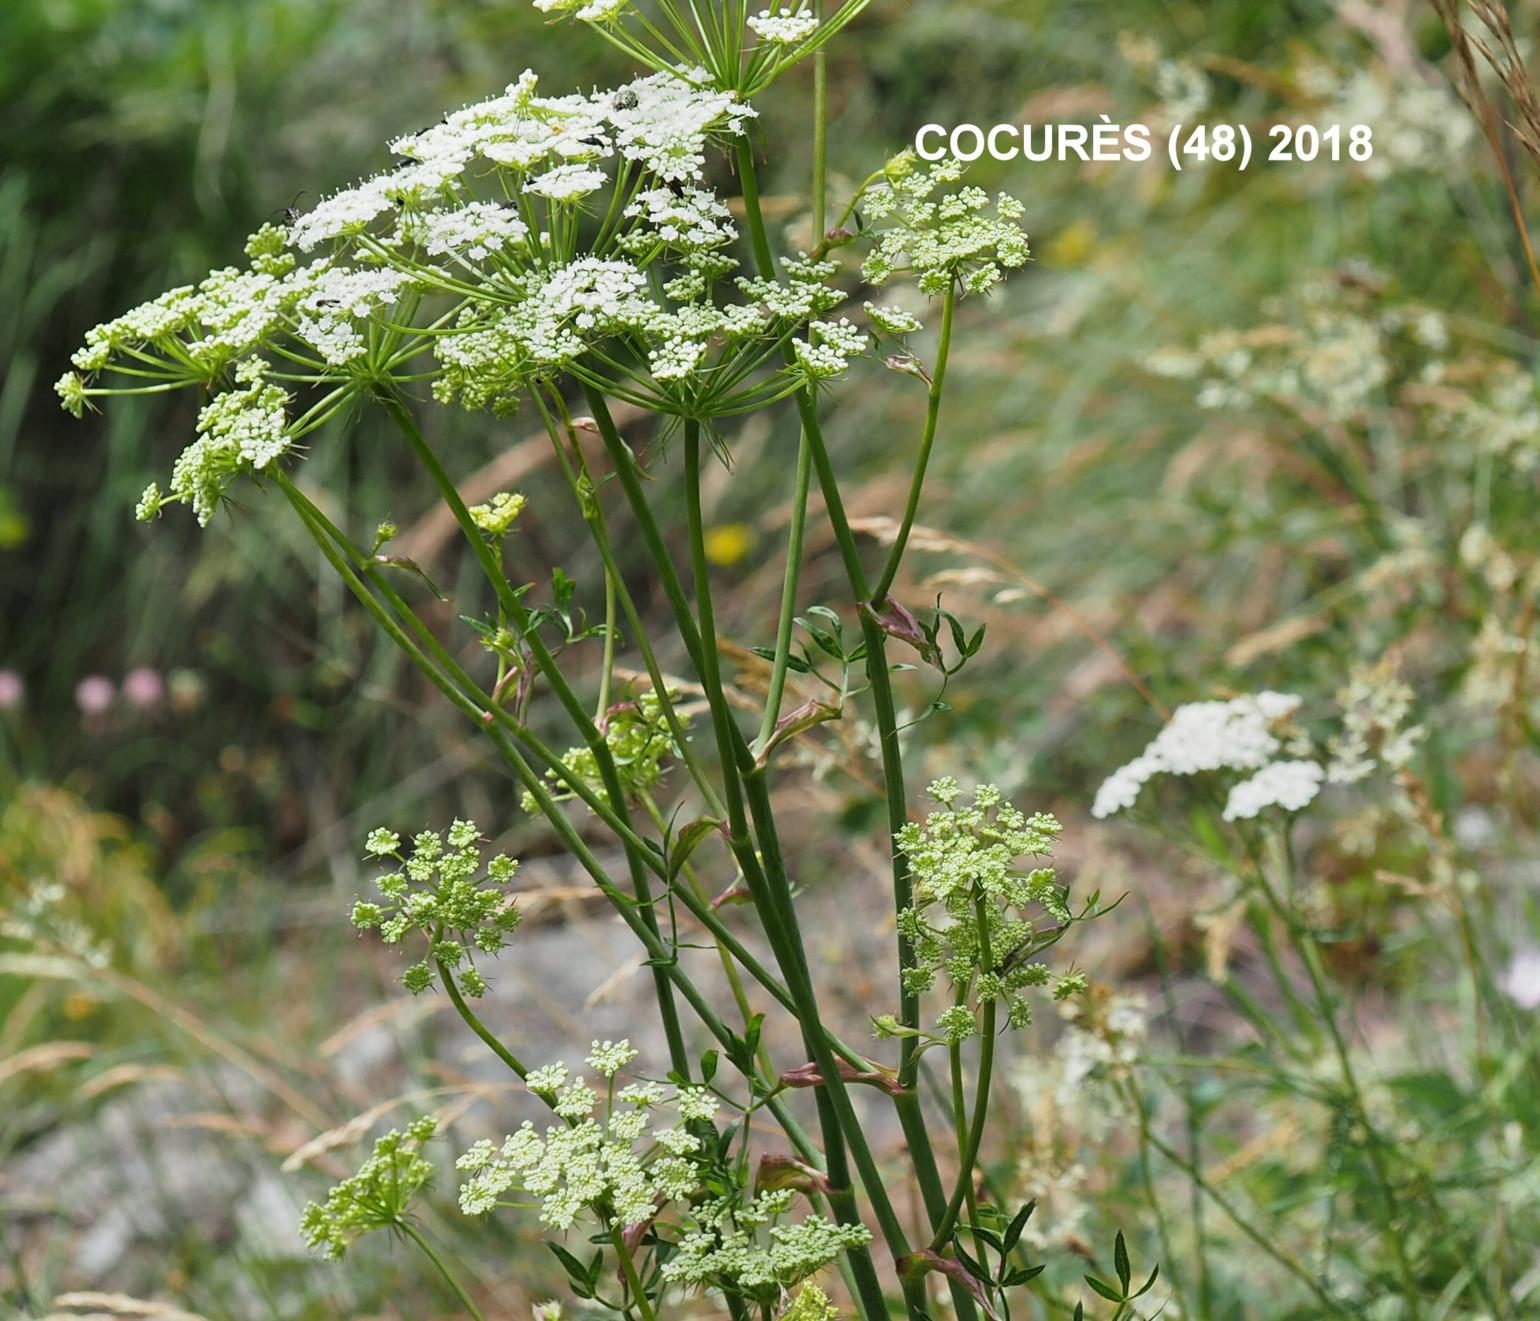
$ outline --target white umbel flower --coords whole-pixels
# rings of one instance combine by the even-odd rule
[[[607,177],[602,171],[581,163],[568,163],[557,167],[531,180],[526,186],[526,191],[562,203],[574,202],[599,190],[605,185]]]
[[[889,335],[900,336],[920,331],[924,327],[919,319],[903,309],[889,305],[876,305],[867,301],[863,306],[869,318],[878,331]]]
[[[820,25],[816,14],[808,11],[797,12],[785,6],[776,11],[767,9],[747,19],[747,26],[766,42],[781,45],[793,45],[811,35]]]
[[[499,250],[522,241],[528,235],[528,227],[511,208],[484,202],[472,202],[458,209],[433,211],[416,217],[401,227],[405,234],[421,242],[425,252],[432,256],[451,255],[474,261],[483,261]]]

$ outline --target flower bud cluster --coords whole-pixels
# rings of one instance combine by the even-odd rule
[[[606,714],[600,728],[623,787],[631,794],[641,794],[657,784],[663,773],[665,761],[679,754],[672,731],[662,711],[662,704],[656,693],[645,691],[634,700],[615,705]],[[597,796],[602,797],[606,791],[593,753],[586,745],[569,748],[563,755],[562,763],[567,773]],[[578,796],[555,769],[546,771],[555,801],[565,801]],[[533,813],[539,809],[534,796],[526,791],[520,802],[525,811]],[[681,725],[688,726],[688,716],[679,714]]]
[[[400,867],[375,881],[379,899],[355,902],[351,918],[359,930],[377,930],[387,944],[398,944],[416,930],[428,941],[428,953],[403,973],[402,983],[416,995],[432,987],[442,971],[453,978],[459,990],[472,997],[484,994],[487,985],[475,965],[475,954],[496,955],[521,919],[506,889],[519,870],[517,861],[499,853],[482,868],[479,832],[474,822],[456,820],[445,835],[426,830],[416,835],[408,852],[395,832],[382,828],[370,832],[366,847],[371,858],[396,860]]]
[[[842,1252],[868,1244],[871,1232],[861,1225],[844,1225],[813,1215],[795,1223],[779,1223],[790,1209],[795,1193],[783,1188],[736,1205],[727,1199],[701,1205],[694,1214],[698,1227],[685,1234],[662,1268],[662,1278],[669,1283],[703,1288],[714,1287],[766,1306],[779,1303],[784,1293],[833,1263]],[[828,1316],[814,1310],[811,1316]]]
[[[422,1146],[433,1137],[437,1127],[434,1118],[424,1115],[413,1122],[404,1133],[394,1129],[375,1142],[373,1152],[354,1175],[333,1187],[323,1203],[309,1202],[302,1213],[300,1233],[308,1247],[330,1260],[339,1260],[353,1241],[375,1230],[401,1225],[413,1196],[432,1179],[435,1167],[420,1154]]]
[[[909,822],[894,838],[910,867],[914,903],[898,915],[899,932],[913,954],[913,964],[904,973],[904,988],[912,994],[926,994],[943,974],[961,997],[940,1014],[935,1025],[946,1042],[960,1042],[978,1033],[978,1015],[984,1004],[1003,1003],[1007,1026],[1020,1029],[1032,1020],[1024,990],[1053,982],[1056,997],[1075,993],[1082,983],[1074,974],[1053,975],[1046,966],[1027,957],[1037,931],[1024,911],[1036,906],[1060,923],[1072,920],[1051,867],[1022,868],[1019,858],[1049,855],[1061,827],[1054,817],[1041,813],[1028,817],[1004,800],[994,785],[980,786],[965,805],[957,782],[949,777],[932,782],[927,793],[943,806],[920,823]]]
[[[907,154],[890,164],[884,179],[865,193],[862,207],[878,238],[863,266],[863,276],[873,284],[882,284],[901,272],[914,275],[922,292],[936,296],[957,282],[968,293],[983,293],[1002,281],[1005,271],[1025,265],[1030,256],[1029,240],[1019,224],[1025,208],[1018,200],[1002,193],[993,200],[979,187],[951,188],[960,181],[965,167],[957,161],[943,161],[919,170]]]

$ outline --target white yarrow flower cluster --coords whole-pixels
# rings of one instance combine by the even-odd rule
[[[1303,760],[1283,760],[1269,763],[1251,777],[1230,789],[1222,817],[1228,821],[1256,818],[1265,807],[1278,807],[1286,811],[1298,811],[1309,805],[1317,795],[1325,779],[1325,771],[1317,762]]]
[[[1267,691],[1230,700],[1189,703],[1179,707],[1157,737],[1137,757],[1111,774],[1100,786],[1092,808],[1093,817],[1104,818],[1132,806],[1146,782],[1161,774],[1184,776],[1223,770],[1256,771],[1256,775],[1232,788],[1224,812],[1226,821],[1254,817],[1265,807],[1277,806],[1294,812],[1313,802],[1326,775],[1318,764],[1300,759],[1274,760],[1284,745],[1278,727],[1297,711],[1302,700],[1296,695]]]

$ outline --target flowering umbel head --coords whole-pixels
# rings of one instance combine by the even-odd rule
[[[730,1198],[704,1203],[694,1212],[697,1227],[684,1235],[662,1269],[662,1277],[670,1283],[701,1288],[714,1287],[764,1306],[777,1304],[792,1289],[834,1263],[843,1252],[866,1246],[872,1233],[860,1224],[842,1224],[814,1215],[795,1221],[788,1219],[796,1193],[788,1188],[764,1193],[736,1205]]]
[[[702,69],[668,68],[608,92],[546,97],[529,71],[501,94],[451,113],[439,124],[392,142],[397,164],[329,197],[286,229],[265,225],[248,243],[249,265],[215,271],[199,284],[174,289],[91,331],[56,389],[65,408],[78,416],[99,396],[198,387],[210,396],[168,487],[151,486],[140,503],[140,517],[152,517],[170,502],[188,503],[206,524],[238,477],[263,475],[309,433],[361,396],[425,381],[438,402],[505,413],[531,390],[564,375],[677,416],[707,418],[773,402],[798,388],[806,375],[831,376],[866,346],[863,336],[843,322],[817,319],[844,299],[828,285],[833,265],[790,262],[783,279],[741,280],[734,294],[736,223],[704,178],[707,146],[745,133],[754,112],[736,91],[716,89]],[[484,512],[498,525],[515,514],[508,504]],[[597,231],[582,218],[591,209],[611,216]],[[782,361],[789,341],[801,345],[793,368]]]
[[[973,186],[957,187],[965,169],[960,162],[948,161],[917,169],[907,155],[890,164],[882,180],[871,187],[863,197],[864,212],[876,241],[863,265],[863,276],[875,285],[901,274],[913,275],[923,293],[939,295],[955,284],[970,293],[983,293],[1002,281],[1005,272],[1025,265],[1031,255],[1027,236],[1019,224],[1025,208],[1017,199],[1002,193],[992,200],[984,190]]]
[[[432,1179],[433,1165],[420,1155],[421,1148],[435,1134],[436,1122],[426,1115],[415,1120],[404,1132],[393,1130],[376,1141],[373,1152],[354,1175],[333,1187],[323,1203],[309,1202],[301,1218],[301,1234],[308,1247],[330,1260],[339,1260],[353,1241],[376,1230],[396,1228],[405,1222],[409,1205],[417,1192]]]
[[[666,1204],[690,1197],[702,1184],[700,1161],[707,1146],[691,1127],[710,1123],[718,1101],[702,1087],[681,1087],[671,1090],[647,1080],[620,1086],[616,1078],[638,1055],[628,1042],[594,1041],[585,1063],[602,1080],[603,1096],[564,1064],[548,1065],[529,1074],[526,1086],[549,1104],[558,1121],[541,1131],[528,1121],[500,1145],[480,1141],[457,1160],[457,1168],[467,1176],[460,1190],[460,1207],[467,1216],[485,1214],[505,1204],[505,1193],[538,1198],[540,1221],[549,1228],[565,1232],[585,1216],[631,1229],[649,1223]]]
[[[375,880],[379,898],[355,902],[351,920],[360,930],[377,929],[387,944],[399,944],[415,931],[427,941],[427,955],[407,969],[401,980],[415,994],[429,989],[441,974],[452,978],[461,992],[474,997],[485,993],[485,981],[475,965],[476,954],[496,955],[521,919],[506,889],[519,870],[517,861],[499,853],[482,866],[479,832],[474,822],[456,820],[444,835],[426,830],[415,836],[407,852],[398,833],[382,828],[371,831],[365,847],[372,858],[397,862],[398,868]]]
[[[904,973],[905,990],[917,995],[931,990],[940,974],[947,978],[957,995],[935,1021],[943,1040],[956,1043],[977,1034],[979,1014],[985,1005],[1002,1005],[1007,1026],[1023,1028],[1031,1019],[1024,990],[1053,982],[1056,997],[1074,993],[1084,983],[1075,973],[1056,975],[1032,957],[1056,935],[1056,928],[1041,934],[1027,910],[1039,909],[1058,925],[1074,921],[1051,868],[1022,865],[1020,859],[1048,855],[1061,828],[1055,817],[1041,813],[1028,817],[1006,802],[994,785],[980,786],[966,804],[956,781],[947,777],[929,785],[929,794],[942,805],[922,823],[908,823],[896,836],[897,847],[907,860],[913,880],[913,904],[899,914],[899,933],[912,952],[913,963]],[[878,1029],[891,1034],[891,1022]]]

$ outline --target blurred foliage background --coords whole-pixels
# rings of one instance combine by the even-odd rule
[[[525,0],[9,0],[0,16],[0,373],[0,886],[16,940],[0,966],[0,1300],[29,1316],[70,1288],[155,1293],[210,1318],[450,1315],[383,1247],[351,1272],[303,1260],[279,1161],[383,1092],[436,1076],[421,1037],[347,1053],[377,1030],[392,971],[345,943],[344,907],[368,826],[471,815],[519,834],[512,797],[456,723],[371,635],[286,518],[259,497],[203,533],[187,517],[135,525],[133,502],[191,434],[195,400],[119,408],[82,426],[60,413],[50,387],[87,325],[236,258],[248,231],[379,164],[384,140],[536,67],[547,86],[604,84],[627,72],[615,53],[571,30],[548,30]],[[1085,960],[1094,976],[1146,989],[1166,1030],[1221,1037],[1227,1027],[1200,991],[1208,882],[1179,857],[1086,817],[1095,785],[1150,737],[1158,702],[1274,686],[1329,701],[1355,664],[1391,655],[1428,710],[1430,805],[1476,855],[1495,967],[1526,947],[1533,924],[1534,735],[1525,674],[1496,706],[1465,701],[1489,616],[1529,646],[1526,579],[1534,548],[1533,308],[1498,173],[1445,79],[1443,29],[1420,5],[1226,0],[915,0],[875,4],[831,55],[833,199],[907,143],[920,123],[1148,120],[1371,122],[1379,149],[1373,169],[1326,161],[1172,172],[1159,163],[979,165],[978,179],[1026,198],[1036,264],[987,306],[966,305],[942,436],[905,598],[989,623],[990,645],[937,715],[911,731],[916,769],[991,779],[1064,817],[1086,883],[1134,890],[1142,907]],[[1259,409],[1260,385],[1228,411],[1150,361],[1231,327],[1304,325],[1370,305],[1433,308],[1455,336],[1520,376],[1518,396],[1452,439],[1420,409],[1415,371],[1397,358],[1353,417]],[[729,627],[745,647],[771,637],[794,423],[745,427],[713,499]],[[1368,921],[1387,901],[1377,871],[1420,871],[1430,848],[1404,842],[1339,867],[1333,899],[1362,938],[1341,944],[1344,972],[1369,989],[1387,1034],[1408,1027],[1393,990],[1445,966],[1447,929]],[[456,572],[394,441],[366,421],[316,438],[304,475],[363,521],[392,516],[451,592]],[[865,518],[895,512],[922,398],[875,371],[838,404],[831,430]],[[434,417],[435,437],[467,480],[513,471],[532,498],[523,533],[533,561],[568,565],[580,538],[526,450],[522,420]],[[1155,1239],[1126,1201],[1132,1166],[1111,1161],[1057,1240],[1069,1279],[1103,1222]],[[30,895],[48,881],[66,888],[71,940],[102,972],[89,988],[27,945]],[[807,161],[796,150],[772,153],[778,222],[800,233]],[[1297,1315],[1257,1305],[1238,1254],[1208,1297],[1213,1316]],[[807,88],[799,82],[764,106],[767,141],[801,143]],[[1472,524],[1507,529],[1508,587],[1461,549]],[[857,829],[875,823],[874,803],[849,788],[813,786],[809,799]],[[479,1279],[535,1295],[546,1265],[509,1266],[493,1234]],[[1285,1216],[1300,1186],[1253,1154],[1263,1204]],[[815,538],[807,597],[839,605],[837,564]],[[1351,383],[1362,362],[1343,338],[1311,350]],[[831,885],[867,865],[860,850],[821,862]],[[1020,1106],[1024,1147],[1046,1139],[1029,1098]],[[1501,426],[1518,438],[1494,455],[1486,440]],[[155,1188],[148,1215],[126,1188]],[[1221,345],[1204,368],[1226,380]]]

